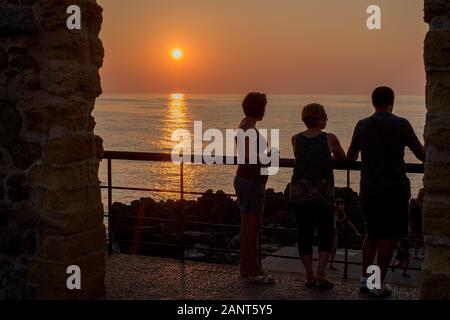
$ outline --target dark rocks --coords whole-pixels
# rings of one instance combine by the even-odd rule
[[[180,249],[174,245],[179,243],[179,238],[172,226],[165,224],[159,224],[155,226],[144,226],[136,228],[124,228],[118,229],[114,232],[113,239],[116,249],[117,250],[123,253],[150,255],[162,257],[168,257],[179,256]],[[169,246],[164,246],[161,244],[166,244]]]
[[[280,248],[280,246],[267,244],[263,244],[262,246],[261,244],[261,254],[265,255],[267,254],[271,254],[279,250]]]
[[[198,244],[206,245],[210,247],[214,247],[215,245],[215,241],[214,237],[211,233],[194,231],[185,231],[183,235],[183,239],[185,247],[186,246],[194,246]]]
[[[197,261],[205,261],[209,255],[210,251],[209,252],[210,247],[206,245],[196,244],[193,249],[189,249],[184,251],[184,255],[185,259]]]
[[[25,35],[33,33],[37,31],[37,28],[35,23],[32,9],[26,8],[2,9],[0,12],[0,36],[6,35],[10,36],[19,35]]]
[[[168,257],[179,257],[179,251],[177,246],[181,244],[180,212],[181,204],[179,200],[157,201],[151,198],[143,198],[132,202],[129,206],[119,203],[113,203],[111,216],[109,222],[119,248],[120,252]],[[190,221],[184,225],[183,242],[185,247],[195,247],[185,250],[185,257],[189,259],[221,263],[234,264],[239,261],[239,253],[230,252],[215,252],[204,248],[226,249],[235,251],[239,250],[239,236],[240,214],[237,201],[227,196],[221,191],[215,192],[209,190],[196,200],[183,202],[185,220]],[[269,188],[266,192],[266,201],[265,212],[263,216],[263,225],[267,227],[262,232],[262,254],[269,254],[285,246],[294,246],[297,241],[295,214],[289,206],[287,197],[282,193],[277,193]],[[336,193],[338,197],[349,197],[349,216],[357,227],[362,231],[362,219],[358,201],[358,194],[350,190],[337,188]],[[349,241],[350,247],[360,248],[361,244],[358,239]],[[170,248],[150,244],[149,243],[170,244]],[[232,225],[237,227],[220,227],[206,224]],[[137,242],[132,246],[117,239]],[[170,219],[176,222],[163,222],[158,219]],[[134,217],[147,218],[138,220]],[[147,219],[151,217],[156,219]]]
[[[226,249],[233,250],[239,250],[240,246],[240,236],[238,235],[236,235],[228,244],[226,247]]]

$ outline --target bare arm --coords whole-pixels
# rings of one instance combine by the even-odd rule
[[[347,153],[347,160],[351,162],[353,162],[357,160],[359,155],[360,147],[359,135],[358,124],[355,128],[351,144]]]
[[[412,127],[410,123],[407,120],[406,125],[406,144],[416,157],[418,159],[423,162],[425,162],[426,158],[425,149],[424,147],[419,140]]]
[[[337,161],[342,163],[346,161],[347,157],[341,145],[339,140],[334,134],[330,133],[328,135],[328,142],[330,150],[333,156],[333,159]]]
[[[297,136],[298,135],[294,135],[291,139],[292,146],[293,148],[293,152],[295,156],[296,149],[295,151],[295,144]]]
[[[420,145],[420,147],[414,148],[410,148],[411,150],[417,158],[418,159],[423,162],[427,161],[426,160],[426,155],[424,146]]]

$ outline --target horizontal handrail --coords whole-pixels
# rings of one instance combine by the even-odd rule
[[[114,218],[121,218],[137,220],[148,220],[177,223],[181,224],[183,231],[185,224],[192,225],[206,225],[221,228],[238,228],[241,226],[235,225],[223,224],[185,220],[184,215],[179,219],[168,219],[148,217],[138,217],[115,215],[111,215],[112,201],[112,190],[122,190],[154,192],[180,194],[181,198],[181,212],[183,212],[183,207],[184,195],[204,195],[204,192],[186,191],[183,185],[183,165],[189,163],[189,161],[182,163],[172,161],[172,155],[168,153],[136,152],[125,151],[105,151],[102,158],[107,160],[108,172],[108,183],[106,186],[102,185],[101,188],[108,189],[108,214],[104,216],[109,219]],[[154,162],[171,162],[180,165],[180,190],[174,190],[151,188],[144,188],[112,186],[111,160]],[[233,252],[234,250],[214,248],[197,248],[184,245],[184,233],[182,230],[181,235],[181,244],[174,244],[154,243],[142,241],[119,239],[114,240],[119,243],[132,243],[149,244],[159,246],[172,247],[170,246],[181,248],[181,261],[184,262],[184,249],[196,249],[208,251],[225,252]],[[350,189],[350,171],[361,171],[361,162],[350,162],[340,163],[333,161],[333,168],[336,170],[343,170],[347,171],[347,189]],[[345,233],[334,233],[338,235],[344,235],[345,249],[345,257],[344,261],[332,261],[336,263],[342,263],[345,265],[344,274],[344,278],[347,278],[347,271],[348,265],[361,265],[361,262],[356,262],[348,261],[348,252],[347,237],[361,238],[365,236],[359,235],[347,234],[347,227]],[[220,156],[215,156],[216,162],[212,165],[232,165],[234,166],[238,164],[238,157]],[[405,163],[405,170],[407,173],[424,174],[424,164]],[[205,161],[203,156],[193,155],[194,154],[183,157],[190,159],[190,163],[195,164],[212,164]],[[293,168],[296,160],[292,159],[279,158],[279,168]],[[262,226],[261,230],[291,232],[296,231],[296,229]],[[108,241],[109,253],[112,254],[112,236],[111,221],[108,222]],[[275,257],[293,259],[298,259],[298,257],[278,255],[274,254],[264,254],[263,256]],[[221,193],[221,194],[212,193],[211,196],[227,196],[234,197],[237,195]],[[281,196],[268,196],[265,198],[284,199],[287,197]],[[420,271],[420,268],[413,268],[409,267],[405,269]],[[402,239],[397,240],[405,240],[416,241],[421,239]],[[350,200],[346,196],[346,204]],[[236,253],[240,251],[234,251]]]
[[[142,161],[147,162],[173,162],[171,154],[167,153],[140,152],[116,151],[104,151],[103,159],[116,160]],[[361,162],[353,162],[339,163],[334,161],[333,164],[334,169],[339,170],[361,171]],[[406,163],[405,166],[405,171],[408,173],[415,173],[419,174],[424,173],[424,164]],[[216,156],[216,158],[220,158],[222,163],[218,163],[221,165],[236,165],[238,162],[238,158],[229,156]],[[295,165],[295,159],[279,158],[279,168],[293,168]],[[193,155],[190,155],[191,163],[195,163],[196,158],[202,159],[202,164],[206,164],[206,163],[202,156]]]

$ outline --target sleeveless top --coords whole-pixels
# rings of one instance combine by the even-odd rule
[[[295,165],[291,185],[291,202],[303,204],[317,204],[327,206],[334,204],[334,177],[332,159],[328,144],[327,133],[322,133],[316,137],[310,138],[306,137],[302,134],[298,134],[295,141]]]
[[[264,175],[261,174],[261,168],[263,168],[263,166],[260,162],[259,157],[259,152],[261,151],[259,147],[260,141],[263,143],[267,144],[267,141],[262,137],[257,129],[255,129],[257,134],[257,163],[255,164],[248,164],[250,163],[243,164],[239,164],[237,170],[236,175],[243,178],[254,180],[256,180],[264,184],[266,184],[268,180],[268,176]]]

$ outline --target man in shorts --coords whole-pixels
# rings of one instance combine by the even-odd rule
[[[408,120],[397,116],[392,113],[395,99],[394,91],[387,87],[380,87],[374,90],[372,97],[372,102],[376,112],[368,118],[359,121],[355,129],[351,145],[348,152],[348,161],[356,161],[361,151],[362,168],[361,173],[361,203],[365,218],[367,231],[363,247],[363,266],[361,282],[361,292],[370,292],[372,297],[383,297],[391,295],[391,290],[383,284],[398,238],[406,238],[408,234],[408,203],[410,196],[410,190],[409,181],[405,172],[404,151],[407,146],[419,160],[425,161],[425,151]],[[367,290],[367,269],[373,262],[377,255],[377,264],[380,268],[382,285],[381,289]]]

